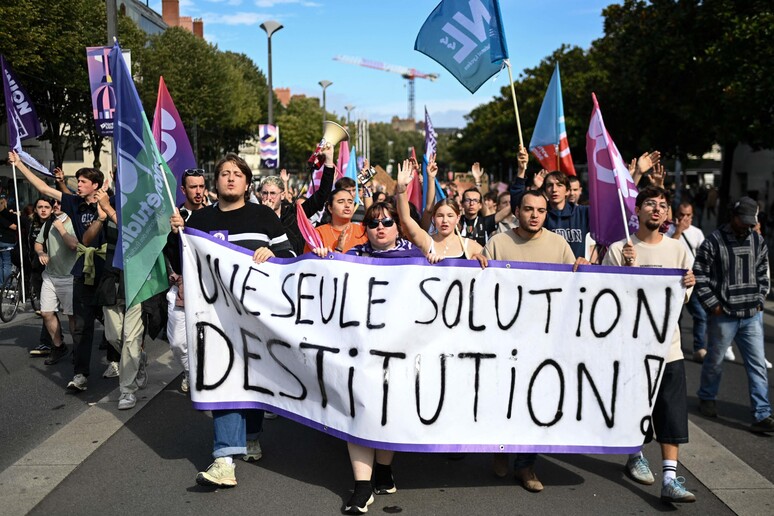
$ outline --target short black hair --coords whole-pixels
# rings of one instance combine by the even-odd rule
[[[651,185],[644,188],[640,191],[636,198],[635,203],[636,207],[640,208],[645,200],[654,198],[663,197],[668,205],[670,204],[670,197],[668,192],[663,188]]]

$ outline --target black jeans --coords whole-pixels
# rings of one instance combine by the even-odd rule
[[[99,311],[101,312],[101,307],[95,305],[96,285],[85,285],[83,277],[74,277],[73,286],[73,309],[75,321],[75,330],[73,335],[74,347],[74,373],[89,377],[94,331],[94,323]]]

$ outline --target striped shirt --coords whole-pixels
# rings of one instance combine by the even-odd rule
[[[192,212],[186,226],[208,233],[213,236],[253,251],[263,247],[269,247],[276,257],[291,257],[295,256],[285,230],[276,214],[269,207],[252,203],[246,203],[243,207],[228,211],[221,211],[217,205],[206,207]]]
[[[707,237],[697,251],[693,269],[696,279],[695,291],[701,303],[708,311],[713,311],[718,304],[726,315],[741,318],[752,317],[762,308],[770,287],[768,275],[768,251],[764,240],[758,233],[754,232],[739,241],[727,223]]]

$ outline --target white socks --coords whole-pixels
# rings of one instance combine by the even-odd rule
[[[673,460],[662,460],[663,485],[667,485],[676,477],[677,461]]]

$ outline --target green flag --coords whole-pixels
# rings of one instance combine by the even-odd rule
[[[110,62],[115,90],[116,106],[114,134],[117,156],[116,204],[118,215],[119,237],[113,266],[123,269],[126,306],[130,307],[166,290],[169,286],[162,252],[170,229],[169,219],[175,211],[168,190],[168,184],[176,184],[173,176],[157,147],[130,73],[121,53],[120,47],[116,44],[110,54]]]

